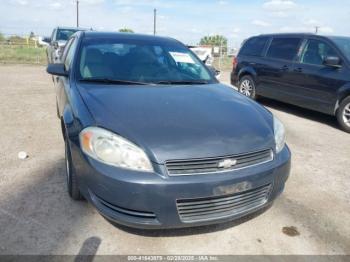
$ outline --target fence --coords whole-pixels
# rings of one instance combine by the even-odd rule
[[[4,35],[0,34],[0,63],[17,63],[40,64],[45,64],[47,60],[46,57],[46,53],[45,48],[39,37],[33,35],[29,36],[8,35]]]

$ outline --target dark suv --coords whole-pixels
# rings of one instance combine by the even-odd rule
[[[274,35],[262,35],[250,38],[243,45],[238,55],[234,60],[234,65],[230,82],[238,87],[239,92],[254,99],[258,96],[263,96],[317,111],[336,116],[340,125],[345,132],[350,132],[350,37],[328,37],[310,34],[278,34]]]

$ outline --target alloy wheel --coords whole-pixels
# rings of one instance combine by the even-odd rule
[[[253,85],[250,80],[246,79],[243,81],[242,82],[240,86],[240,93],[241,93],[248,97],[251,97],[253,90]]]
[[[343,120],[346,126],[347,125],[349,128],[350,126],[350,103],[348,104],[344,107],[343,114]]]

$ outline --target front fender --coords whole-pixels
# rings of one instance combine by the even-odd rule
[[[78,131],[74,123],[74,118],[70,105],[66,105],[63,112],[62,117],[63,122],[66,134],[65,132],[65,136],[66,135],[70,138],[71,138],[78,135],[76,134],[79,134],[80,130]]]
[[[334,111],[334,113],[336,112],[342,100],[347,97],[350,96],[350,83],[347,83],[347,84],[338,89],[337,94],[337,99]]]
[[[79,91],[73,85],[71,89],[70,87],[67,92],[67,98],[63,109],[62,118],[63,123],[65,130],[65,134],[73,143],[78,141],[79,134],[81,130],[88,126],[94,126],[95,122],[93,118],[80,95]]]

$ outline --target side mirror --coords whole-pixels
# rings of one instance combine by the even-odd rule
[[[54,42],[53,43],[53,47],[56,49],[60,48],[59,47],[58,42],[56,41]]]
[[[42,41],[49,44],[51,43],[51,38],[49,37],[44,37],[43,36]]]
[[[212,66],[207,66],[207,67],[213,75],[217,78],[219,78],[221,74],[221,71],[216,69]]]
[[[337,68],[341,67],[341,59],[339,57],[333,56],[327,56],[324,60],[324,65],[332,67],[337,67]]]
[[[47,73],[52,74],[50,75],[61,76],[68,76],[68,72],[65,69],[65,65],[63,64],[58,63],[56,64],[49,64],[47,67]]]

